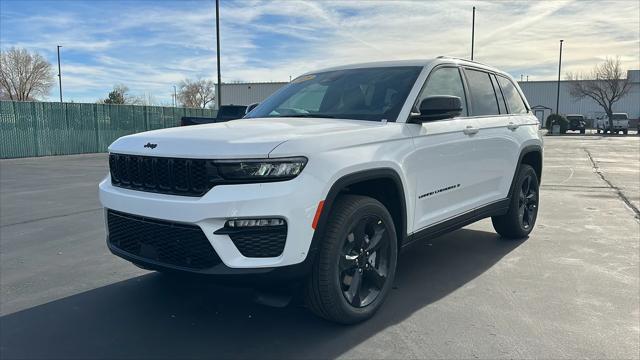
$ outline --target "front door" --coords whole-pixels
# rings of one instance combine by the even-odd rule
[[[432,71],[416,103],[428,96],[443,95],[451,95],[460,97],[463,104],[463,116],[456,118],[432,121],[421,124],[414,137],[415,151],[407,158],[408,170],[414,177],[416,202],[413,230],[417,231],[470,209],[475,193],[475,177],[469,170],[477,167],[478,155],[476,136],[478,129],[477,119],[467,117],[466,97],[460,71],[457,67],[439,67]]]

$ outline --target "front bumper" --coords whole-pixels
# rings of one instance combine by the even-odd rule
[[[270,183],[215,186],[204,196],[197,198],[153,193],[130,190],[113,186],[108,175],[99,185],[100,201],[105,208],[128,214],[154,219],[198,226],[202,231],[222,262],[209,269],[193,271],[210,274],[241,273],[245,272],[256,273],[268,272],[274,268],[290,266],[303,263],[309,256],[310,246],[314,231],[312,224],[317,206],[323,195],[311,189],[322,189],[322,185],[314,178],[303,174],[292,180]],[[287,223],[287,234],[284,249],[280,255],[275,257],[245,257],[239,250],[228,235],[214,233],[223,227],[227,219],[269,217],[276,217],[285,219]],[[128,260],[152,268],[161,267],[172,268],[176,270],[186,270],[139,258],[115,248],[110,243],[110,248],[113,253]]]

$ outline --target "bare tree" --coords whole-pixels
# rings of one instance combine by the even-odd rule
[[[3,95],[11,100],[23,101],[34,100],[39,97],[48,95],[51,88],[55,81],[53,71],[50,63],[40,55],[36,53],[31,53],[24,49],[13,47],[0,53],[0,85]]]
[[[215,100],[215,85],[213,81],[205,79],[199,79],[195,80],[189,79],[185,79],[179,84],[177,97],[181,104],[186,107],[199,108],[206,108],[207,105]]]
[[[611,132],[613,132],[613,123],[612,119],[613,109],[613,105],[627,94],[631,88],[631,84],[625,77],[623,80],[624,71],[620,63],[620,59],[607,58],[604,62],[595,66],[589,73],[567,73],[567,78],[569,81],[569,89],[572,96],[578,99],[587,98],[591,98],[601,106],[610,120],[609,125]]]

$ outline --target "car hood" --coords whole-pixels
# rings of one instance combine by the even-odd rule
[[[323,137],[330,135],[347,135],[351,132],[358,132],[379,127],[381,122],[339,119],[311,118],[278,118],[258,119],[242,119],[221,123],[208,124],[170,128],[139,133],[122,137],[115,141],[109,148],[110,152],[150,156],[223,159],[228,158],[266,158],[272,150],[282,143],[292,139]]]

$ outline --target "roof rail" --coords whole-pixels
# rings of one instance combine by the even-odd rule
[[[489,65],[479,62],[473,60],[465,59],[457,57],[447,56],[439,56],[436,58],[441,59],[451,59],[464,61],[478,64],[486,66],[490,66]]]

